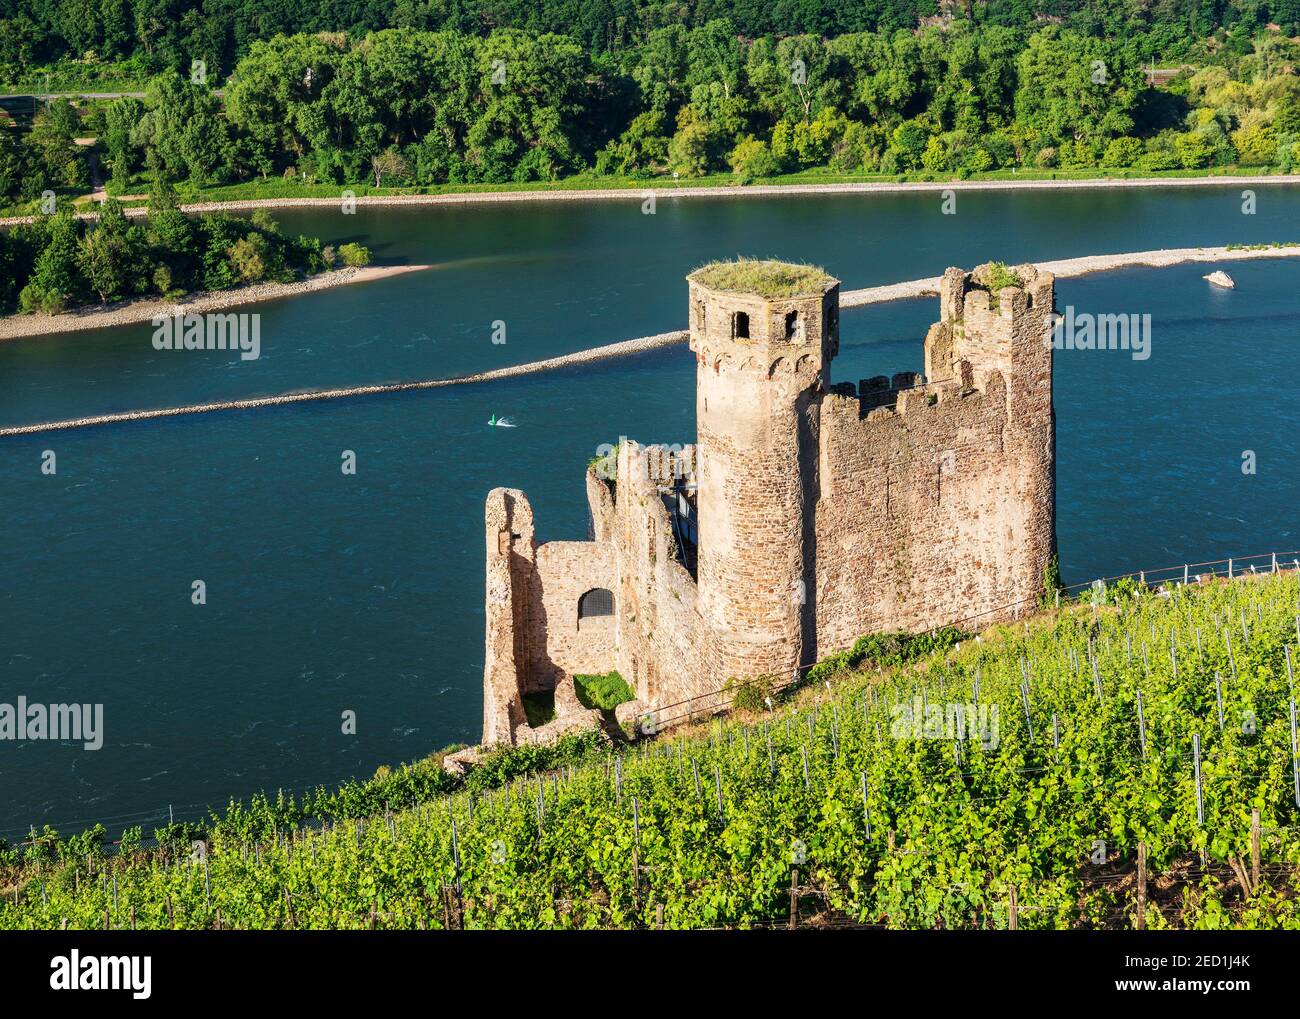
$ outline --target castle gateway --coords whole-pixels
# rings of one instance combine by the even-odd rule
[[[1054,546],[1054,422],[1050,333],[1054,308],[1054,277],[1029,266],[946,270],[940,287],[940,318],[924,340],[924,377],[907,374],[829,385],[829,367],[839,340],[839,282],[818,269],[775,262],[744,261],[704,266],[689,277],[690,346],[697,359],[697,443],[680,451],[626,442],[585,477],[592,525],[588,542],[537,542],[531,508],[522,491],[498,488],[488,495],[484,744],[536,741],[592,719],[577,699],[571,676],[620,671],[637,697],[620,715],[649,716],[657,727],[725,703],[724,685],[759,676],[779,685],[864,634],[1011,617],[1040,591]],[[554,691],[557,719],[539,728],[528,727],[524,695]]]

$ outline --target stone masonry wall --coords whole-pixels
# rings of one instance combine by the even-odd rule
[[[635,712],[654,712],[658,724],[721,705],[726,681],[766,674],[782,680],[869,632],[925,629],[969,620],[972,627],[1013,616],[1041,590],[1045,568],[1055,549],[1055,482],[1050,317],[1053,312],[1053,277],[1024,265],[1013,270],[1023,284],[991,295],[984,279],[991,271],[948,269],[941,283],[940,318],[925,339],[926,384],[909,372],[826,389],[826,369],[838,348],[838,287],[783,302],[690,286],[691,346],[697,357],[698,444],[682,455],[694,468],[699,516],[698,584],[680,560],[664,495],[668,481],[662,449],[624,442],[612,484],[587,471],[591,541],[535,543],[532,512],[522,492],[497,488],[488,496],[484,743],[524,741],[580,721],[569,676],[618,669],[635,691]],[[526,691],[554,689],[561,719],[536,733],[526,727],[519,696]],[[578,600],[595,587],[613,592],[614,616],[578,620]],[[748,335],[738,335],[735,313],[745,313]]]

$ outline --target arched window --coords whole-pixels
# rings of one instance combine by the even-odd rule
[[[748,339],[750,334],[749,331],[749,315],[744,312],[735,312],[733,319],[733,339]]]
[[[578,620],[594,617],[612,616],[614,612],[614,604],[612,592],[607,589],[597,588],[588,591],[580,597],[578,605]]]

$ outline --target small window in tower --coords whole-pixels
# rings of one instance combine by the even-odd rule
[[[803,342],[803,324],[797,311],[791,311],[785,315],[785,338],[787,342],[792,342],[799,343]]]
[[[749,331],[749,315],[744,312],[736,312],[733,318],[733,339],[748,339],[750,334]]]

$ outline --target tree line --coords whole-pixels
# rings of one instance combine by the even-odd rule
[[[1146,172],[1238,164],[1291,170],[1300,157],[1300,79],[1294,70],[1300,45],[1277,35],[1260,36],[1245,55],[1228,55],[1153,89],[1128,45],[1050,24],[1033,32],[961,21],[916,31],[850,33],[828,40],[808,35],[746,39],[726,20],[691,29],[676,25],[650,31],[646,43],[597,60],[571,37],[503,29],[485,37],[452,31],[385,30],[354,38],[342,34],[284,35],[253,43],[218,97],[212,86],[169,70],[151,79],[143,99],[123,98],[94,111],[84,124],[68,104],[51,103],[26,134],[0,131],[0,194],[11,201],[32,198],[46,189],[85,187],[89,155],[76,135],[93,134],[111,192],[125,193],[145,175],[194,188],[277,177],[311,184],[397,186],[548,181],[583,172],[634,177],[731,172],[748,181],[820,166],[842,173],[966,175],[1000,169],[1132,168]]]
[[[203,60],[214,75],[226,76],[256,41],[276,36],[341,30],[357,36],[390,27],[430,31],[447,30],[482,36],[502,27],[568,35],[587,52],[598,55],[645,44],[653,31],[673,25],[696,28],[718,19],[727,19],[744,38],[789,34],[835,36],[866,31],[892,32],[944,17],[966,18],[990,26],[1031,29],[1044,20],[1054,20],[1089,35],[1138,40],[1150,56],[1173,52],[1220,29],[1236,41],[1247,40],[1271,21],[1291,35],[1300,31],[1300,0],[878,0],[847,4],[834,0],[3,0],[0,4],[0,73],[0,78],[64,60],[130,60],[154,73],[169,68],[185,72],[193,60]]]

